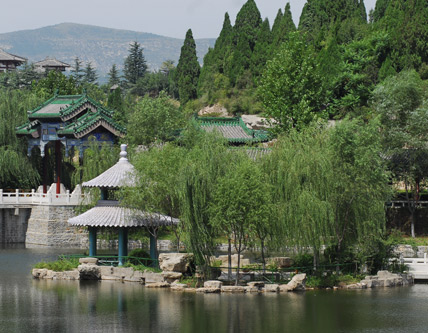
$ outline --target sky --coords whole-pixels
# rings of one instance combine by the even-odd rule
[[[225,12],[229,13],[233,25],[236,15],[246,0],[75,0],[71,1],[57,0],[21,0],[7,2],[7,10],[0,10],[0,33],[39,28],[66,22],[85,24],[150,33],[184,39],[187,29],[192,29],[194,38],[215,38],[219,35],[223,22]],[[284,9],[286,3],[290,2],[293,18],[297,25],[305,0],[255,0],[263,18],[267,17],[272,24],[279,8]],[[375,6],[375,0],[364,0],[367,12]]]

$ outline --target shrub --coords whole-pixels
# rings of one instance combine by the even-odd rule
[[[129,263],[133,265],[140,265],[149,266],[151,262],[150,257],[150,256],[145,250],[141,248],[138,248],[133,250],[127,255],[131,258],[129,258]]]
[[[49,262],[40,262],[35,265],[34,264],[34,268],[41,269],[47,269],[59,272],[72,270],[78,267],[79,263],[79,262],[78,258],[73,258],[69,259],[60,259],[55,261]]]

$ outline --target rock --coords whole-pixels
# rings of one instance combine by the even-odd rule
[[[143,279],[146,284],[153,283],[161,283],[165,282],[165,281],[161,273],[157,273],[146,271],[142,274]]]
[[[250,293],[261,292],[261,288],[257,287],[249,286],[245,286],[247,287],[244,287],[246,292]]]
[[[85,264],[83,264],[78,266],[79,276],[80,276],[80,280],[98,280],[102,277],[101,276],[100,270],[98,266],[90,264],[91,265]]]
[[[174,283],[170,285],[170,289],[176,291],[185,291],[183,290],[189,287],[185,284],[178,283]]]
[[[236,293],[243,293],[245,292],[245,288],[242,286],[222,286],[221,288],[221,292]]]
[[[296,291],[305,290],[306,276],[305,272],[300,274],[297,274],[293,276],[292,280],[287,284],[291,289],[291,290]]]
[[[63,279],[68,280],[79,280],[80,278],[80,274],[78,270],[76,269],[69,271],[64,271],[63,274]]]
[[[229,116],[228,115],[228,112],[226,108],[219,104],[215,104],[211,106],[207,106],[198,111],[198,115],[203,116],[225,117]]]
[[[176,272],[162,272],[161,274],[165,281],[169,283],[171,283],[175,281],[180,279],[183,275],[182,273]]]
[[[354,284],[351,284],[346,286],[346,289],[365,289],[367,288],[367,284],[363,283],[358,283]]]
[[[213,259],[217,260],[221,260],[221,264],[222,270],[223,272],[227,272],[228,268],[228,255],[222,255]],[[239,255],[235,254],[231,256],[231,266],[232,268],[236,268],[238,265],[238,256]],[[250,265],[250,260],[248,259],[244,259],[244,256],[242,255],[240,256],[240,260],[241,274],[242,272],[242,267],[248,265]]]
[[[197,288],[196,291],[198,293],[219,293],[221,292],[221,288],[214,288],[216,287],[209,288],[203,287],[205,288]]]
[[[169,288],[170,286],[170,284],[166,282],[154,282],[156,283],[151,283],[147,284],[146,282],[146,287],[149,288]]]
[[[280,268],[288,268],[293,266],[294,264],[294,260],[288,257],[272,257],[274,258],[270,258],[267,260],[269,264],[273,264]]]
[[[248,281],[247,286],[251,287],[255,287],[260,288],[264,287],[265,283],[261,281],[251,281],[253,282],[249,282]]]
[[[428,246],[418,246],[417,249],[417,257],[420,258],[424,258],[424,254],[427,253],[428,253]]]
[[[279,292],[279,285],[277,284],[266,284],[262,290],[265,292]]]
[[[79,258],[79,262],[80,264],[93,265],[97,265],[98,261],[98,260],[99,259],[90,257],[87,257],[83,258]]]
[[[191,264],[193,260],[193,254],[189,253],[163,253],[159,255],[159,266],[162,271],[177,272],[185,273],[189,271]]]
[[[282,292],[286,292],[293,291],[293,288],[287,284],[283,284],[279,286],[279,291]]]
[[[48,270],[46,269],[33,269],[32,272],[33,277],[36,278],[41,279],[45,278],[46,274],[47,276],[47,272]]]
[[[204,284],[204,288],[221,288],[223,284],[221,281],[213,280],[209,281],[205,281]]]
[[[395,246],[394,250],[393,250],[395,254],[399,255],[397,256],[408,257],[414,257],[415,255],[415,251],[414,251],[412,246],[410,245],[406,245],[403,244]]]
[[[392,287],[406,285],[413,284],[414,280],[411,274],[396,274],[386,271],[378,271],[377,276],[366,276],[364,280],[361,281],[361,283],[366,284],[367,288],[382,287]]]

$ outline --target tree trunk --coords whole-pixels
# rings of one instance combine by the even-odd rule
[[[231,239],[229,236],[228,241],[228,279],[229,281],[232,280],[232,266],[231,249]]]
[[[262,262],[263,274],[267,273],[266,272],[266,265],[265,261],[264,248],[264,240],[261,240],[261,250]]]
[[[317,247],[314,246],[313,249],[314,254],[313,265],[314,272],[316,272],[319,264],[319,253]]]
[[[235,286],[238,286],[239,279],[240,265],[240,255],[241,251],[240,247],[241,247],[239,244],[239,251],[237,251],[238,255],[238,260],[236,274]]]

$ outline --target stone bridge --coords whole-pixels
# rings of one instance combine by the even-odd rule
[[[81,247],[87,242],[87,233],[85,229],[73,227],[68,225],[68,219],[75,215],[74,208],[77,206],[87,202],[88,198],[83,195],[80,186],[76,186],[75,190],[70,193],[61,183],[61,193],[55,194],[56,184],[52,184],[47,192],[43,194],[41,186],[37,191],[33,190],[27,192],[18,190],[12,191],[4,191],[0,189],[0,244],[11,243],[24,243],[31,246],[48,246]]]

